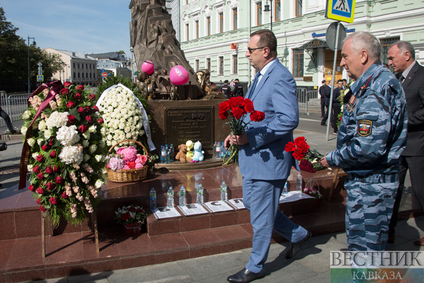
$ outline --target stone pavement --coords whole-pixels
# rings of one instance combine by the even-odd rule
[[[98,273],[37,281],[36,282],[157,282],[226,282],[227,277],[243,268],[248,261],[251,249],[249,248],[232,252],[153,265]],[[284,256],[289,244],[285,242],[271,245],[269,256],[266,266],[267,277],[254,282],[330,282],[330,251],[339,250],[346,250],[346,238],[345,233],[334,233],[313,237],[306,243],[301,251],[294,259],[286,260]],[[0,190],[16,187],[19,179],[18,170],[22,145],[22,140],[7,140],[8,150],[0,152],[0,183],[4,184]],[[322,154],[335,148],[335,136],[330,136],[329,142],[325,141],[324,128],[319,126],[319,114],[312,113],[308,116],[301,116],[301,122],[294,136],[305,136],[311,147],[317,148]],[[388,250],[405,250],[424,251],[423,247],[416,247],[411,243],[424,235],[424,216],[399,221],[395,244],[388,245]],[[409,187],[405,193],[411,198]],[[20,127],[19,122],[15,122],[13,126]],[[0,128],[0,134],[4,129]],[[309,130],[311,128],[317,131]]]

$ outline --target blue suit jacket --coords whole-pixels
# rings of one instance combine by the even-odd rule
[[[286,144],[293,140],[293,130],[298,126],[299,118],[298,104],[296,90],[296,84],[294,79],[290,72],[276,59],[272,63],[255,88],[254,93],[249,89],[245,98],[250,98],[253,102],[255,110],[265,112],[265,119],[260,122],[250,122],[249,128],[246,131],[249,143],[240,147],[239,160],[240,171],[243,177],[251,179],[267,180],[286,179],[289,175],[292,166],[298,166],[291,153],[287,153],[284,149]],[[245,122],[250,121],[250,116],[245,116]]]

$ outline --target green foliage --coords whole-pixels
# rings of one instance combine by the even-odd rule
[[[46,81],[50,81],[52,74],[64,68],[64,64],[57,56],[56,58],[32,44],[28,46],[24,39],[16,34],[19,28],[15,28],[11,22],[6,21],[5,13],[2,7],[0,7],[0,78],[27,80],[28,78],[28,54],[29,52],[30,75],[31,81],[35,81],[38,73],[38,63],[41,62],[43,70],[44,77]]]

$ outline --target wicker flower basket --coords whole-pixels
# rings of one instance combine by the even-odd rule
[[[110,168],[106,168],[108,177],[109,180],[113,182],[133,182],[143,180],[147,177],[148,168],[147,164],[141,168],[125,170],[122,169],[114,171]],[[135,142],[143,148],[146,156],[148,156],[148,153],[145,147],[139,142],[135,140],[129,139],[125,140],[123,140],[119,142],[114,145],[109,149],[108,154],[110,154],[110,153],[114,147],[121,143],[129,141]]]

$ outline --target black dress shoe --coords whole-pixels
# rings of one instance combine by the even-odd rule
[[[292,244],[291,242],[290,247],[285,256],[286,259],[289,259],[293,257],[300,251],[301,247],[306,241],[310,239],[311,235],[311,234],[309,231],[308,233],[302,240],[297,243]]]
[[[256,273],[252,272],[245,268],[243,268],[243,269],[235,274],[228,277],[227,280],[228,282],[232,282],[245,283],[249,282],[265,277],[265,273]]]

